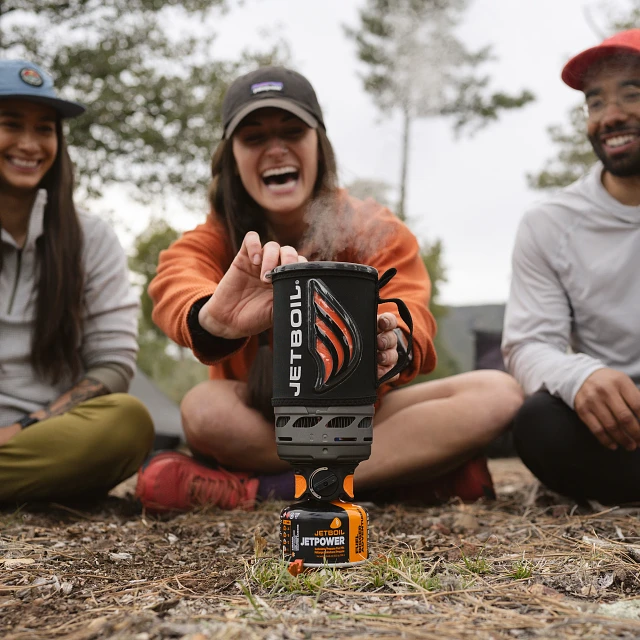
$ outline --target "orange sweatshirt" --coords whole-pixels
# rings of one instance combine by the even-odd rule
[[[212,337],[198,326],[199,331],[193,331],[195,317],[188,318],[194,303],[212,295],[234,257],[227,231],[223,223],[211,213],[204,223],[187,232],[160,255],[157,274],[149,286],[149,293],[154,303],[153,320],[174,342],[191,349],[200,361],[210,366],[210,378],[246,381],[250,367],[258,348],[258,336],[245,339],[227,340]],[[349,246],[339,248],[335,260],[370,265],[377,269],[380,277],[388,268],[395,267],[398,274],[380,291],[381,298],[401,298],[412,315],[414,327],[413,361],[392,386],[408,382],[419,373],[428,373],[434,369],[436,361],[433,339],[436,330],[435,321],[429,310],[430,280],[420,256],[417,240],[407,227],[386,208],[369,199],[364,202],[351,197],[341,190],[341,197],[349,204],[342,220],[332,220],[329,224],[330,234]],[[379,306],[379,313],[390,310],[397,316],[401,327],[407,332],[394,304],[388,303]],[[391,387],[387,384],[379,390],[380,396]]]

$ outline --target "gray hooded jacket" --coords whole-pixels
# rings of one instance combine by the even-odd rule
[[[597,163],[584,177],[526,213],[520,224],[513,253],[511,289],[506,311],[503,339],[503,353],[508,369],[522,385],[527,395],[542,389],[561,398],[573,409],[575,396],[587,377],[600,368],[609,367],[627,374],[636,385],[640,385],[640,207],[623,205],[608,193],[602,183],[603,164]]]
[[[84,370],[79,380],[65,379],[54,385],[38,377],[30,364],[31,334],[35,316],[35,297],[37,290],[36,239],[43,234],[43,219],[47,195],[45,190],[39,190],[32,209],[24,248],[19,249],[11,235],[5,230],[1,231],[3,266],[0,272],[0,427],[7,426],[26,414],[43,408],[87,376],[104,384],[110,392],[126,391],[134,373],[137,350],[137,329],[138,301],[129,281],[126,257],[114,232],[108,224],[99,218],[79,213],[84,242],[82,260],[85,272],[83,335],[78,347]]]

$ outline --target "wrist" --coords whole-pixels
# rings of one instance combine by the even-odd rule
[[[27,414],[22,418],[14,423],[19,426],[20,430],[23,430],[36,423],[40,421],[40,419],[36,417]]]
[[[233,334],[233,333],[226,324],[219,322],[208,313],[205,304],[198,313],[198,323],[203,329],[213,337],[231,340],[244,338],[247,336],[237,335]]]

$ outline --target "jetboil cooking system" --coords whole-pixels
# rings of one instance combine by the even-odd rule
[[[280,458],[291,463],[295,473],[295,498],[301,500],[282,510],[280,536],[282,549],[285,559],[312,567],[330,565],[340,567],[355,565],[368,559],[368,516],[366,510],[354,503],[353,476],[356,466],[370,456],[373,433],[374,406],[377,387],[392,378],[408,365],[412,351],[412,320],[406,305],[399,299],[380,299],[379,291],[397,272],[389,269],[379,280],[377,270],[369,266],[337,262],[310,262],[280,266],[271,271],[274,294],[274,327],[273,332],[274,374],[273,399],[277,451]],[[395,366],[380,379],[376,379],[377,306],[384,302],[394,302],[410,331],[407,348]]]

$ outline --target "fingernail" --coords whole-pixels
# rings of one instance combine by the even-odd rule
[[[255,265],[259,265],[261,260],[260,256],[259,254],[255,254],[252,259],[253,264]]]
[[[265,272],[264,276],[263,276],[265,280],[271,280],[272,278],[272,272],[270,271],[266,272]]]

